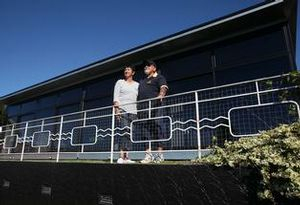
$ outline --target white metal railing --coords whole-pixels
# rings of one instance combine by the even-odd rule
[[[127,148],[133,158],[141,158],[146,148],[155,151],[159,146],[164,148],[165,158],[173,158],[178,159],[200,157],[216,143],[223,144],[225,140],[234,140],[240,137],[257,135],[259,131],[272,128],[282,123],[291,123],[300,119],[299,102],[295,101],[292,96],[288,99],[282,99],[280,95],[281,91],[299,89],[298,85],[291,85],[285,82],[287,75],[281,75],[219,86],[166,96],[160,104],[157,98],[137,102],[138,115],[131,115],[129,111],[116,116],[114,106],[109,106],[60,115],[2,126],[0,130],[0,159],[11,159],[18,160],[55,158],[57,162],[61,159],[76,158],[110,159],[111,163],[115,159],[123,146]]]

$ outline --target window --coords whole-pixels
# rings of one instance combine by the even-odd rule
[[[8,105],[6,109],[6,112],[9,117],[17,115],[19,115],[21,110],[21,106],[19,105]]]
[[[56,107],[51,107],[53,108],[49,108],[41,110],[37,110],[36,113],[36,118],[43,118],[50,117],[56,115],[55,108]]]
[[[51,107],[55,107],[57,103],[58,97],[57,95],[47,95],[49,96],[44,96],[39,99],[38,102],[38,109],[42,109]]]
[[[230,83],[237,82],[245,80],[249,80],[263,77],[281,74],[290,70],[290,66],[288,57],[279,57],[281,58],[277,58],[257,63],[234,67],[228,69],[217,71],[216,72],[216,77],[217,85],[220,85]]]
[[[88,100],[94,99],[101,98],[105,96],[111,95],[112,96],[115,83],[118,80],[116,79],[111,77],[107,79],[101,79],[101,78],[96,82],[92,84],[86,86],[86,95],[85,99]],[[121,78],[120,76],[119,80]]]
[[[88,84],[87,84],[85,88],[86,92],[84,105],[84,109],[91,109],[106,106],[112,105],[113,96],[113,92],[114,86],[117,80],[122,78],[122,73],[120,70],[120,72],[100,78],[96,80],[94,80]]]
[[[57,108],[57,114],[60,115],[61,115],[69,113],[76,112],[80,110],[80,105],[78,104],[72,104],[74,105],[62,106]]]
[[[205,88],[213,86],[213,76],[211,72],[210,74],[206,74],[189,78],[171,82],[169,82],[169,89],[168,94],[172,94],[189,91],[198,89]]]
[[[58,101],[58,105],[60,106],[70,104],[77,103],[79,104],[82,98],[82,89],[80,88],[74,88],[76,89],[71,89],[61,92]]]
[[[269,56],[277,55],[287,50],[285,45],[283,32],[281,30],[273,32],[257,37],[252,37],[247,39],[243,39],[238,42],[228,42],[227,45],[215,49],[216,61],[217,67],[222,66],[228,66],[234,64],[240,63],[244,63],[253,59],[257,61],[260,59],[265,58]]]
[[[28,114],[19,116],[19,118],[18,122],[21,122],[28,121],[36,119],[36,117],[34,113],[30,113]]]
[[[37,104],[35,100],[33,101],[26,102],[21,105],[21,113],[24,114],[31,112],[33,112],[36,108]]]
[[[85,111],[87,109],[91,109],[101,107],[101,100],[99,99],[95,99],[97,100],[93,100],[85,101],[84,106]]]
[[[84,105],[84,109],[89,109],[98,108],[100,107],[112,105],[112,100],[113,100],[111,95],[109,96],[107,96],[100,99],[97,99],[85,101]]]
[[[189,52],[189,54],[185,54],[184,56],[180,55],[182,56],[177,55],[170,58],[164,60],[159,63],[158,64],[159,69],[161,69],[162,74],[165,75],[166,79],[169,81],[171,81],[203,74],[212,72],[211,63],[211,57],[210,52],[200,53],[194,53],[199,51],[193,51],[193,53]]]

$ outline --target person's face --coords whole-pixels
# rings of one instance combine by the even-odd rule
[[[148,66],[145,66],[144,68],[144,72],[148,77],[151,73],[152,74],[156,72],[156,67],[152,65]]]
[[[127,67],[124,69],[124,76],[125,78],[134,77],[132,76],[136,73],[131,69],[133,68]]]

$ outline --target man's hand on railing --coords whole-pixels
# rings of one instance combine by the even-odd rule
[[[163,95],[159,95],[158,97],[161,102],[163,101],[164,96]]]
[[[167,86],[162,86],[160,89],[160,91],[158,97],[160,99],[161,103],[162,101],[165,96],[167,92],[167,88],[168,90]]]

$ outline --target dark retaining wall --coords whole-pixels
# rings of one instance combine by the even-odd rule
[[[0,205],[15,204],[21,205],[25,204],[36,205],[49,204],[61,204],[68,205],[87,204],[91,205],[102,204],[121,204],[138,204],[142,205],[151,204],[159,205],[160,204],[200,204],[240,204],[248,204],[248,199],[242,188],[241,184],[230,169],[196,165],[132,165],[73,163],[50,163],[26,162],[22,163],[18,162],[0,162]]]

